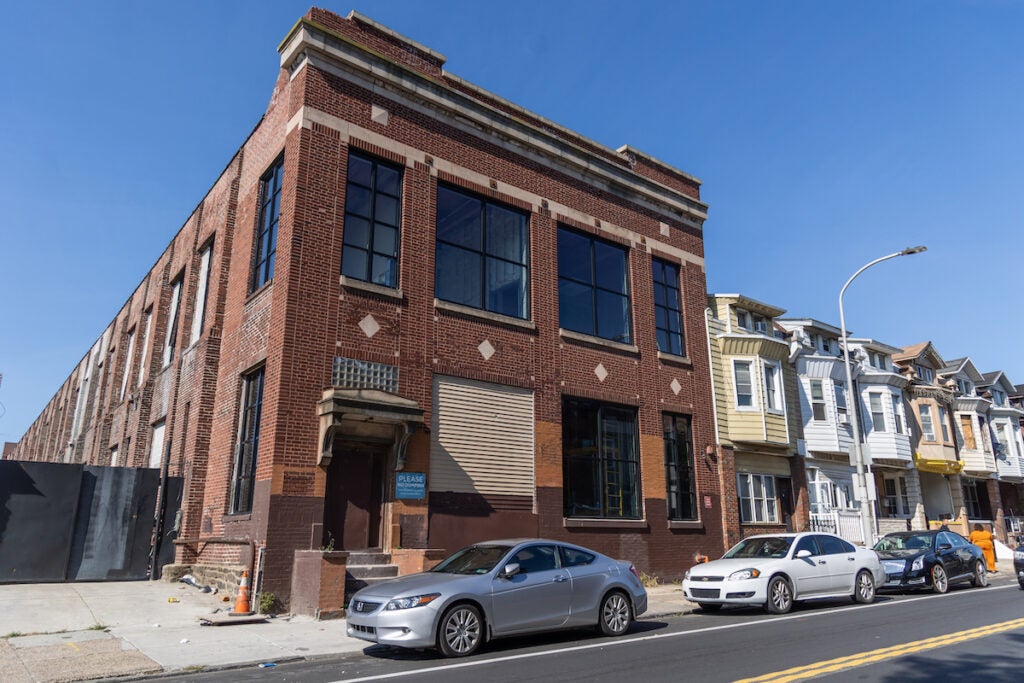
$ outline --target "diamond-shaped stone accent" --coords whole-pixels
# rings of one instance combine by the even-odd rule
[[[602,364],[599,363],[597,367],[594,370],[594,374],[596,375],[600,382],[604,382],[607,377],[609,373]]]
[[[388,125],[389,117],[389,111],[376,105],[372,105],[371,112],[371,120],[379,124],[386,126]]]
[[[485,361],[489,360],[495,353],[495,349],[489,341],[485,339],[477,348],[481,355]]]
[[[682,387],[678,380],[679,379],[673,379],[671,383],[670,382],[670,387],[674,394],[677,395],[680,393]]]
[[[368,338],[372,338],[381,328],[380,326],[371,314],[367,314],[358,324],[360,328]]]

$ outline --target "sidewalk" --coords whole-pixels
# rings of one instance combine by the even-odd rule
[[[224,621],[232,603],[182,583],[135,581],[106,583],[0,585],[0,681],[7,683],[34,683],[87,680],[125,676],[136,677],[169,672],[240,666],[358,652],[372,644],[346,636],[344,619],[317,621],[310,617],[276,617],[261,623],[203,626],[200,619]],[[683,597],[679,586],[670,584],[648,589],[649,609],[642,619],[689,612],[694,606]]]
[[[201,620],[227,621],[232,602],[182,583],[135,581],[106,583],[0,585],[0,681],[7,683],[42,683],[124,677],[140,677],[174,672],[244,666],[358,652],[371,644],[347,637],[345,620],[317,621],[309,617],[276,617],[260,623],[213,626],[202,625]],[[679,585],[669,584],[648,588],[649,609],[640,619],[646,620],[692,612],[696,606],[683,597]],[[1011,554],[1002,554],[998,563],[999,573],[991,578],[1001,585],[1015,581]]]

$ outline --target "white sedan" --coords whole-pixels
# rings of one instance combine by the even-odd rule
[[[723,605],[761,605],[770,613],[781,614],[789,612],[795,601],[819,598],[851,597],[856,603],[874,602],[876,585],[884,583],[886,575],[875,552],[869,548],[857,547],[834,535],[821,533],[784,533],[748,537],[739,542],[720,559],[694,566],[686,572],[683,584],[684,595],[706,611],[715,611]]]

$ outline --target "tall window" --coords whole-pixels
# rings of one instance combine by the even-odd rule
[[[435,296],[442,300],[526,320],[529,316],[528,303],[529,279],[528,256],[528,226],[526,214],[449,187],[437,186],[437,199]]]
[[[926,404],[919,405],[919,410],[921,421],[921,427],[924,440],[929,441],[935,441],[935,435],[931,412],[930,406]]]
[[[992,400],[995,406],[1004,406],[1006,399],[1006,394],[1002,391],[993,387],[991,390]]]
[[[938,409],[938,417],[941,428],[942,438],[943,436],[943,442],[950,442],[947,416],[947,412],[945,408],[940,406]]]
[[[965,505],[967,512],[969,518],[978,519],[982,517],[982,513],[980,503],[978,491],[978,482],[975,480],[966,480],[963,486]]]
[[[737,489],[740,508],[741,523],[778,523],[778,508],[775,490],[775,477],[765,474],[737,473]]]
[[[260,368],[245,376],[243,380],[241,415],[234,465],[231,507],[231,513],[243,513],[252,511],[253,489],[256,472],[264,378],[264,368]]]
[[[159,468],[162,463],[164,451],[165,420],[160,420],[152,425],[151,434],[150,452],[148,468]]]
[[[977,448],[976,440],[974,434],[973,421],[970,415],[960,415],[960,420],[961,432],[963,437],[965,450],[976,450]]]
[[[848,423],[848,410],[845,386],[843,382],[837,380],[833,380],[838,420],[841,423]]]
[[[280,211],[280,197],[283,175],[284,156],[280,156],[261,178],[259,220],[256,234],[255,255],[250,286],[250,292],[257,290],[273,278],[274,272],[278,226]]]
[[[119,394],[119,400],[123,400],[127,392],[127,388],[130,380],[130,376],[133,365],[133,360],[135,337],[135,329],[129,330],[126,346],[126,353],[123,368],[122,379]]]
[[[562,328],[627,344],[632,343],[628,256],[626,248],[560,227],[558,232],[559,320]]]
[[[778,364],[765,362],[763,367],[766,395],[766,408],[770,410],[779,411],[783,410],[781,375],[781,368]]]
[[[750,329],[751,325],[751,321],[750,314],[744,309],[736,308],[734,309],[737,321],[737,327],[744,329]]]
[[[141,386],[144,378],[144,371],[146,367],[151,332],[152,316],[152,307],[146,311],[145,318],[143,338],[139,363],[139,368],[136,382],[137,386]]]
[[[691,432],[691,418],[688,416],[663,414],[664,456],[666,471],[668,516],[670,520],[697,520],[697,513],[692,439]]]
[[[869,393],[870,410],[872,423],[872,430],[878,432],[886,432],[885,421],[882,398],[882,393]]]
[[[652,259],[653,273],[657,342],[659,351],[681,356],[685,355],[685,345],[680,287],[679,266],[659,259]]]
[[[637,443],[637,410],[579,399],[565,397],[562,405],[564,515],[572,517],[639,518],[639,451]]]
[[[810,380],[812,415],[814,421],[826,421],[826,414],[822,380],[817,379]]]
[[[180,276],[173,284],[167,322],[166,336],[163,349],[161,366],[165,367],[170,363],[173,358],[177,336],[178,326],[178,313],[180,301],[182,285],[182,279]]]
[[[902,398],[897,394],[891,394],[891,398],[894,417],[895,427],[896,433],[902,434],[904,433],[903,424],[903,411]]]
[[[958,378],[956,381],[958,389],[962,395],[967,396],[974,396],[973,385],[970,381]]]
[[[749,407],[753,407],[752,363],[748,361],[733,361],[734,380],[736,404],[738,408]]]
[[[348,158],[342,275],[392,288],[397,287],[401,202],[402,174],[400,168],[351,151]]]
[[[897,474],[898,475],[886,476],[884,480],[884,510],[887,517],[909,516],[911,514],[906,479],[903,475]]]
[[[208,285],[212,247],[212,242],[201,251],[200,264],[197,287],[194,302],[190,334],[189,345],[194,344],[200,337],[203,331]]]

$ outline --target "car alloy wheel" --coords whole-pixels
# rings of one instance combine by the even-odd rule
[[[471,604],[461,604],[450,608],[444,615],[440,621],[438,635],[438,648],[446,657],[460,657],[467,656],[476,651],[481,644],[483,629],[479,610]]]
[[[948,582],[948,578],[943,566],[940,564],[935,564],[931,571],[933,592],[941,594],[947,592],[949,587]]]
[[[987,568],[984,562],[978,560],[975,564],[975,570],[971,581],[972,587],[984,587],[988,585],[988,577]]]
[[[866,570],[862,570],[857,575],[855,582],[855,589],[853,597],[855,602],[864,604],[873,603],[875,596],[875,582],[870,572]]]
[[[601,604],[599,628],[605,636],[618,636],[624,634],[627,630],[631,621],[631,608],[629,602],[622,593],[617,591],[607,594]]]
[[[792,590],[788,581],[783,576],[776,576],[771,579],[768,585],[768,599],[766,605],[767,611],[774,614],[783,614],[787,613],[791,610],[793,603],[793,597]]]

